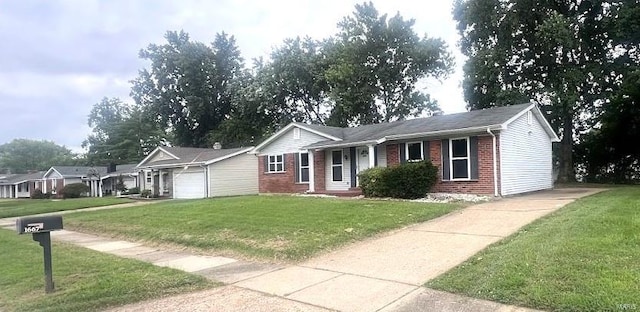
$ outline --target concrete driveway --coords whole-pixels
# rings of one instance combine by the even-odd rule
[[[472,206],[432,220],[396,231],[384,236],[354,244],[295,266],[286,268],[236,283],[237,286],[275,295],[325,308],[343,311],[413,310],[420,311],[465,311],[454,303],[463,301],[449,300],[451,305],[432,307],[424,305],[434,300],[423,300],[425,296],[434,298],[434,291],[421,288],[422,284],[451,269],[486,247],[512,234],[525,225],[560,208],[576,199],[602,191],[602,189],[581,189],[575,188],[545,191],[502,199]],[[516,307],[496,307],[494,303],[477,305],[476,310],[481,311],[485,305],[487,311],[502,309],[517,311]]]

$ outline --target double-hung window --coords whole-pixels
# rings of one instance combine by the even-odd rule
[[[308,183],[309,181],[309,157],[308,153],[299,153],[298,166],[298,182],[303,183]]]
[[[332,151],[332,181],[342,181],[343,179],[342,175],[343,169],[342,156],[343,158],[342,150],[336,150]]]
[[[469,138],[460,138],[458,139],[451,139],[449,144],[450,152],[450,164],[451,176],[450,174],[452,180],[466,180],[470,178],[470,169],[469,144]]]
[[[271,155],[267,156],[268,158],[268,172],[272,173],[283,172],[284,172],[284,158],[283,154],[280,154],[276,155]]]
[[[406,143],[406,159],[409,163],[410,162],[420,161],[424,159],[423,150],[423,142],[408,142],[410,143]]]

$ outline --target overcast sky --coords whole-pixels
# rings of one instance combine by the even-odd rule
[[[129,102],[130,81],[146,63],[138,58],[138,51],[151,43],[164,43],[163,36],[167,30],[185,30],[194,40],[210,43],[217,32],[224,31],[234,36],[247,63],[253,58],[266,55],[286,38],[306,35],[319,39],[335,34],[337,21],[354,11],[354,5],[363,1],[341,0],[222,0],[204,1],[192,0],[170,1],[148,0],[79,0],[75,1],[31,0],[0,1],[0,145],[17,138],[52,140],[77,152],[90,130],[87,124],[87,116],[92,106],[103,97],[118,97]],[[393,15],[398,12],[406,19],[413,18],[417,21],[414,28],[417,34],[443,38],[456,57],[456,72],[443,82],[430,81],[423,87],[437,100],[445,113],[465,111],[461,87],[463,59],[456,45],[458,38],[451,12],[452,1],[374,0],[374,5],[382,13]]]

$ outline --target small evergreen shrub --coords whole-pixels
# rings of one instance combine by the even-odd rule
[[[140,188],[138,187],[131,187],[133,188],[129,188],[127,191],[128,194],[140,194]]]
[[[140,193],[142,197],[150,197],[151,195],[151,190],[147,189],[145,189],[140,192]]]
[[[72,183],[74,184],[69,184],[65,186],[62,190],[58,192],[63,198],[77,198],[86,196],[86,194],[90,191],[90,187],[83,183]]]
[[[387,168],[383,167],[374,167],[363,171],[358,174],[359,181],[359,185],[365,197],[386,197],[387,191],[386,186],[383,179],[383,175]]]
[[[409,199],[421,198],[435,185],[437,178],[437,168],[429,161],[414,162],[406,163],[390,167],[379,167],[366,170],[359,174],[360,187],[366,197],[387,197]]]
[[[31,195],[30,199],[48,199],[52,196],[51,195],[50,193],[44,193],[39,189],[35,189]]]

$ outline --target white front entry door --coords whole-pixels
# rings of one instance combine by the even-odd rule
[[[369,152],[368,147],[357,147],[356,150],[356,164],[357,168],[356,173],[360,173],[362,171],[369,169],[369,156],[373,157],[373,155],[369,155]],[[359,179],[357,176],[356,181],[356,186],[359,186]]]

